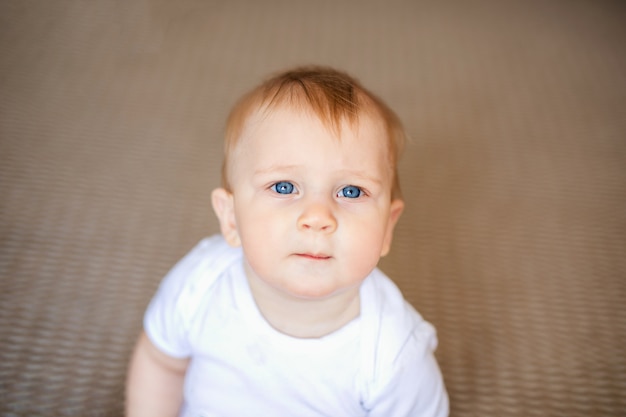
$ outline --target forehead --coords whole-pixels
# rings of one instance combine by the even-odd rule
[[[391,141],[383,119],[373,109],[361,110],[351,121],[343,117],[336,126],[328,120],[324,120],[310,108],[295,108],[284,105],[270,107],[263,107],[252,112],[245,121],[237,141],[238,147],[247,147],[252,139],[263,139],[264,135],[267,141],[274,138],[280,138],[284,140],[298,140],[314,134],[321,138],[331,138],[339,143],[343,141],[351,141],[355,145],[359,145],[359,140],[363,141],[362,146],[367,146],[373,150],[384,150],[387,154],[391,147]]]
[[[258,111],[252,114],[245,123],[237,144],[232,153],[230,167],[234,170],[246,169],[252,165],[288,163],[313,165],[312,158],[318,158],[318,167],[328,167],[342,165],[347,167],[368,166],[374,169],[391,169],[389,150],[389,139],[384,125],[380,120],[363,113],[352,123],[344,119],[338,130],[323,123],[321,119],[311,112],[296,110],[284,107],[270,111]]]

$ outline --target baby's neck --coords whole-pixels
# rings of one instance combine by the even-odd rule
[[[334,332],[338,330],[359,316],[360,312],[360,306],[359,287],[350,288],[326,298],[320,299],[306,299],[294,297],[280,291],[268,285],[253,274],[247,273],[248,280],[253,297],[261,313],[271,326],[280,332],[298,338],[319,338]]]

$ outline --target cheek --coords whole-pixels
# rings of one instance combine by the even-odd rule
[[[249,234],[258,233],[262,233],[265,231],[272,230],[282,226],[288,220],[283,216],[279,215],[277,210],[271,208],[265,207],[261,204],[255,204],[253,201],[246,204],[243,204],[236,208],[235,214],[239,230]]]
[[[379,260],[384,238],[384,229],[379,227],[372,227],[372,223],[364,224],[355,225],[349,229],[345,230],[344,238],[347,244],[345,247],[349,254],[351,266],[360,270],[371,270],[376,266]]]
[[[237,214],[237,222],[238,232],[247,258],[251,264],[257,264],[271,261],[273,252],[280,247],[280,242],[285,239],[282,230],[284,227],[284,222],[277,221],[275,214],[258,211],[253,211],[247,210]]]
[[[275,247],[275,243],[272,237],[265,233],[264,229],[259,227],[257,223],[256,227],[244,227],[245,232],[241,234],[242,246],[247,264],[258,274],[264,275],[268,272],[275,261],[275,257],[270,249]]]

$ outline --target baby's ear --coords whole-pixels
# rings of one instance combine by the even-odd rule
[[[388,221],[387,228],[385,234],[383,245],[381,252],[381,256],[386,256],[390,250],[392,241],[394,228],[404,209],[404,202],[399,199],[394,199],[391,203]]]
[[[219,221],[222,234],[229,245],[236,247],[240,246],[241,243],[237,229],[236,220],[234,210],[234,202],[232,193],[229,192],[223,188],[218,188],[212,191],[212,206]]]

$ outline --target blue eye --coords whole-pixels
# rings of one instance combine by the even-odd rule
[[[350,198],[356,198],[360,197],[362,192],[360,188],[356,186],[350,186],[352,185],[344,187],[340,192],[339,195],[343,197]]]
[[[285,181],[281,181],[276,183],[271,187],[272,190],[279,194],[290,194],[294,192],[294,186],[292,183]]]

